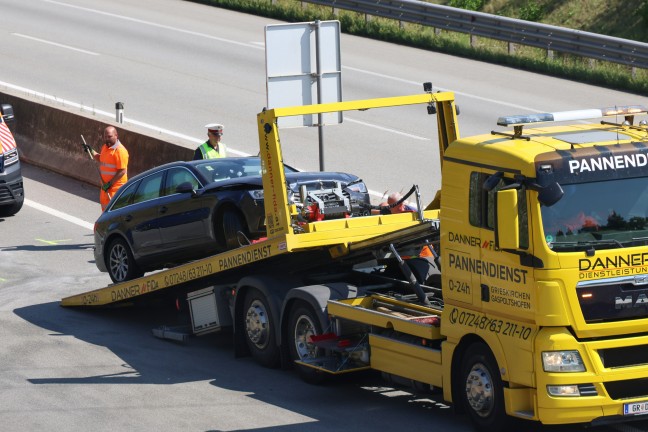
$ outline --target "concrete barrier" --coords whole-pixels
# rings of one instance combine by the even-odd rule
[[[190,143],[181,143],[175,138],[160,133],[158,137],[148,136],[146,131],[133,125],[111,122],[102,116],[61,105],[29,94],[21,94],[12,90],[2,89],[0,93],[0,103],[8,103],[13,105],[16,120],[12,127],[18,147],[21,161],[38,166],[93,185],[100,186],[100,180],[95,164],[83,150],[81,136],[83,135],[89,145],[99,152],[102,144],[101,136],[105,127],[111,124],[117,128],[120,140],[126,147],[129,152],[128,176],[131,177],[150,168],[174,161],[192,159],[194,149],[186,146]]]

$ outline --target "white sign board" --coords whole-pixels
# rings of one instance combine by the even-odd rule
[[[340,21],[320,21],[312,23],[300,23],[271,25],[265,26],[265,39],[267,90],[267,108],[273,108],[328,103],[341,101]],[[279,117],[279,126],[284,127],[318,126],[318,115]],[[322,115],[322,124],[336,124],[342,122],[342,113],[328,113]]]

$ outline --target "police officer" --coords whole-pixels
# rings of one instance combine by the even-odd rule
[[[196,149],[194,155],[193,160],[208,159],[221,158],[226,157],[226,145],[221,140],[223,133],[223,125],[216,123],[212,123],[205,126],[208,131],[208,140]]]

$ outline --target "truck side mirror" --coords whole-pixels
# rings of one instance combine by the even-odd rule
[[[518,250],[520,246],[519,230],[518,191],[514,189],[499,190],[496,195],[496,232],[495,239],[496,247],[503,250]]]
[[[538,201],[544,206],[550,207],[560,200],[564,194],[562,187],[557,182],[553,182],[548,185],[541,188],[538,192]]]

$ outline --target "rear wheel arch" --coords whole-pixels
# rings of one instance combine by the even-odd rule
[[[114,283],[122,283],[143,276],[144,272],[140,267],[135,259],[131,246],[127,240],[121,236],[113,236],[106,244],[106,252],[104,255],[104,262],[111,278]]]
[[[322,329],[326,330],[330,323],[326,309],[328,300],[332,300],[354,298],[358,295],[358,288],[352,285],[342,282],[335,282],[326,284],[302,286],[291,289],[288,293],[285,300],[281,315],[282,325],[282,335],[286,335],[286,331],[291,311],[295,306],[295,302],[302,302],[309,305],[317,315]]]
[[[125,241],[131,250],[132,253],[133,251],[132,244],[126,237],[119,233],[115,232],[113,232],[106,238],[103,244],[103,252],[104,262],[106,259],[107,255],[109,246],[115,238],[120,238]]]
[[[455,349],[452,356],[451,383],[452,399],[455,404],[455,409],[459,412],[463,412],[457,401],[459,395],[455,393],[460,377],[462,361],[469,347],[475,344],[483,344],[487,346],[494,359],[498,366],[498,370],[502,370],[506,371],[506,375],[501,380],[506,383],[510,375],[509,366],[507,362],[507,358],[500,340],[496,336],[488,334],[483,336],[475,334],[468,334],[461,339]]]

